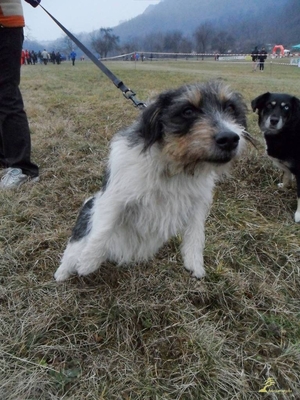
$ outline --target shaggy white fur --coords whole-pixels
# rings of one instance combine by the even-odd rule
[[[146,260],[154,256],[161,246],[172,237],[180,233],[183,239],[181,249],[184,265],[196,278],[204,277],[203,254],[205,238],[204,229],[206,220],[212,201],[215,182],[223,174],[227,172],[233,159],[239,155],[244,145],[245,108],[240,97],[219,83],[209,83],[205,85],[194,85],[161,94],[144,112],[140,119],[127,129],[118,133],[111,142],[108,166],[108,179],[103,189],[85,203],[82,209],[70,240],[55,275],[57,281],[64,281],[73,274],[86,275],[97,270],[102,263],[108,260],[121,264]],[[205,92],[214,93],[209,97]]]

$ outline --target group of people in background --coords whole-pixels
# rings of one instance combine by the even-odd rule
[[[264,70],[264,64],[267,57],[267,52],[263,46],[261,50],[258,49],[258,47],[257,45],[251,53],[251,55],[253,63],[253,72],[257,70],[257,67],[259,67],[259,70],[262,71]]]
[[[35,65],[36,64],[38,60],[38,56],[36,52],[32,51],[24,50],[22,50],[21,55],[21,65],[26,64],[28,65],[31,64]]]
[[[59,51],[55,52],[54,50],[50,53],[45,49],[42,51],[36,52],[32,50],[33,51],[30,51],[22,49],[21,56],[21,65],[35,65],[38,61],[40,64],[44,64],[47,65],[49,61],[50,62],[54,64],[58,64],[58,66],[61,62],[63,58],[64,59]],[[72,65],[75,65],[76,55],[75,51],[72,51],[69,56],[69,58],[72,62]]]

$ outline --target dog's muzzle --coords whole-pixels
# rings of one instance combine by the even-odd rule
[[[229,131],[225,131],[220,133],[219,133],[215,136],[215,140],[216,144],[220,150],[222,150],[228,152],[235,150],[238,146],[240,138],[236,133]]]
[[[270,119],[270,127],[275,127],[273,128],[277,127],[278,124],[280,120],[280,118],[276,116],[271,116]]]
[[[261,126],[262,131],[266,130],[271,131],[276,131],[280,130],[283,126],[283,121],[281,117],[276,115],[271,115],[264,123],[262,127]]]

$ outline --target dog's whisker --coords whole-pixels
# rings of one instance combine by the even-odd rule
[[[257,149],[258,141],[258,140],[254,138],[251,134],[244,129],[242,132],[243,137],[248,141]]]

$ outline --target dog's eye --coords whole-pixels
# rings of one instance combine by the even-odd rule
[[[290,110],[289,109],[289,106],[287,105],[286,105],[282,108],[286,111]]]
[[[267,109],[273,109],[273,105],[270,103],[269,102],[266,106]]]
[[[225,106],[225,111],[232,114],[235,112],[235,108],[233,104],[229,104]]]
[[[187,118],[190,118],[194,116],[195,114],[195,110],[191,107],[187,107],[182,111],[182,115]]]

